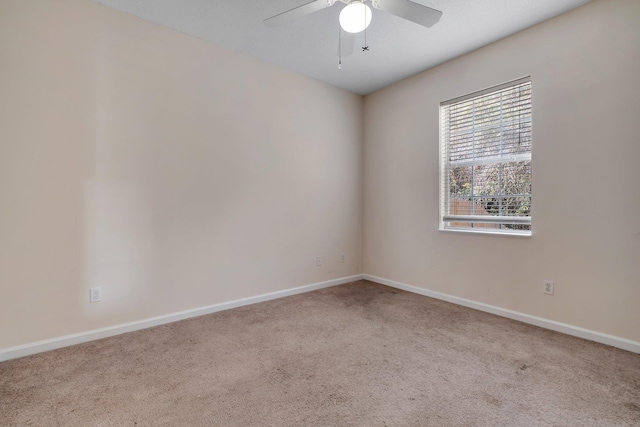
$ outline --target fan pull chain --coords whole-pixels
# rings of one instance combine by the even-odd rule
[[[369,47],[367,44],[367,10],[368,9],[364,8],[364,46],[362,46],[362,52],[369,51]]]
[[[338,25],[339,35],[339,49],[338,47],[339,58],[338,69],[341,70],[342,68],[342,51],[341,40],[342,30],[340,26],[341,25]]]

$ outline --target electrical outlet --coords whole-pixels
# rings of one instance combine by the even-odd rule
[[[546,280],[544,281],[543,292],[546,294],[553,295],[554,293],[554,282],[552,281]]]
[[[322,258],[321,256],[317,256],[316,259],[316,266],[322,266]]]
[[[340,257],[341,262],[344,263],[345,261],[345,255],[343,252]]]
[[[101,302],[102,300],[102,288],[100,287],[93,287],[95,288],[90,288],[90,303]]]

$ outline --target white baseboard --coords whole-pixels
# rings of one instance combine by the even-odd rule
[[[7,348],[0,349],[0,362],[86,342],[169,323],[190,318],[257,303],[285,297],[360,280],[365,276],[360,274],[307,285],[289,289],[231,301],[183,311],[107,327],[35,342]]]
[[[6,348],[0,350],[0,362],[112,336],[148,328],[177,321],[239,307],[343,284],[363,279],[410,292],[453,303],[519,321],[585,339],[597,342],[640,354],[640,342],[634,341],[611,335],[502,308],[390,280],[366,274],[361,274],[293,288],[193,309],[117,325]]]
[[[437,299],[504,317],[563,333],[569,335],[601,343],[636,353],[640,353],[640,342],[635,341],[555,321],[546,319],[491,305],[414,286],[378,277],[366,274],[364,274],[364,279],[381,284],[410,292]]]

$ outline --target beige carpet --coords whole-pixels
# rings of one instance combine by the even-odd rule
[[[364,281],[240,308],[11,361],[0,363],[0,425],[5,426],[137,426],[640,426],[640,355],[594,343]]]

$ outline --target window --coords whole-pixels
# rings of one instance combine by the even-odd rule
[[[441,123],[440,154],[441,183],[440,202],[440,229],[507,234],[531,235],[531,172],[532,122],[531,103],[532,91],[530,78],[524,78],[441,103],[440,108]]]

